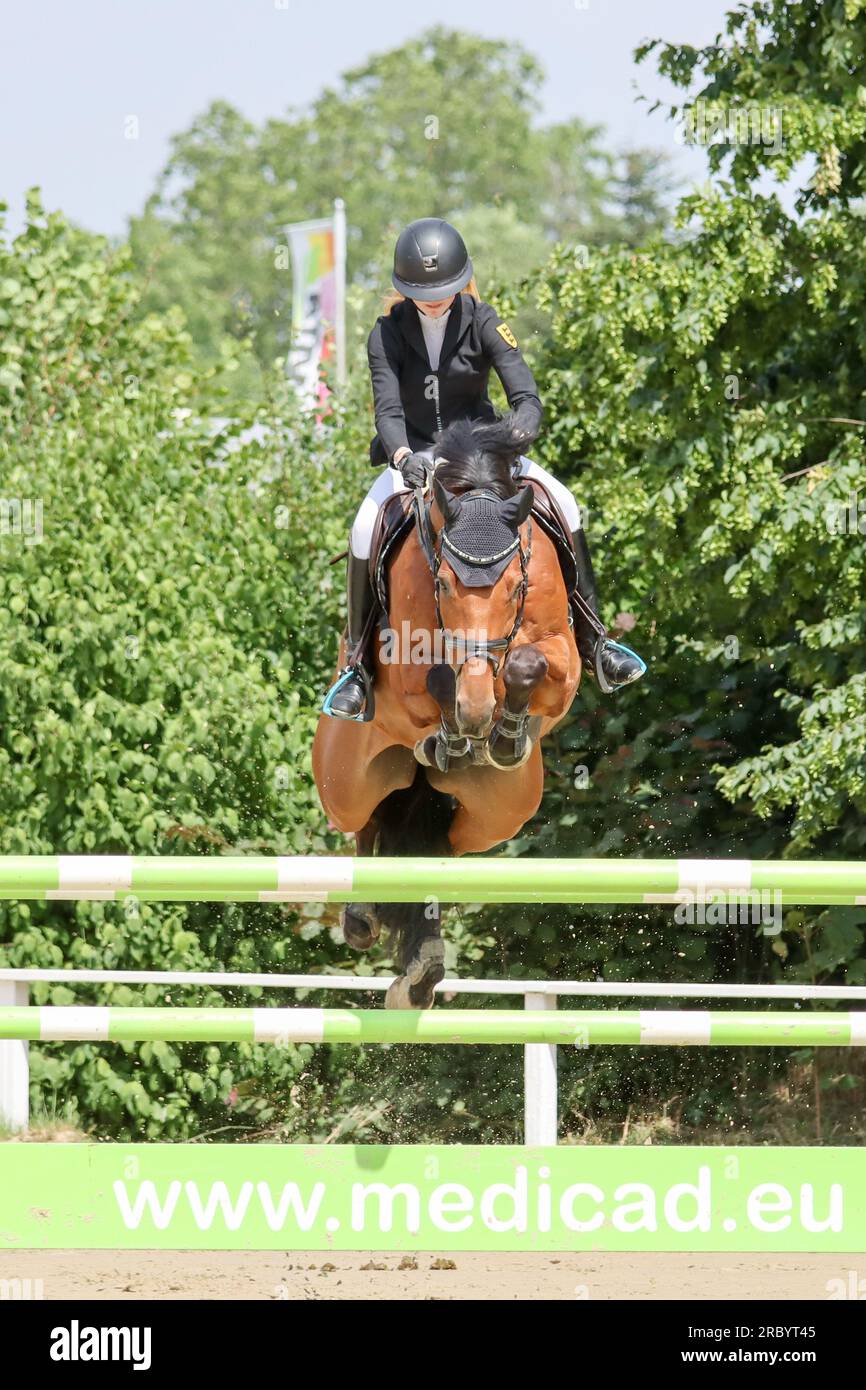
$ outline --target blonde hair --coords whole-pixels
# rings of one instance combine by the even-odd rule
[[[391,289],[385,296],[383,302],[383,314],[386,316],[390,314],[394,306],[402,301],[407,297],[395,289]],[[476,300],[480,302],[480,296],[474,275],[461,292],[468,294]]]

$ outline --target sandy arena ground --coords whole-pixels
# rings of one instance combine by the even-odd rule
[[[848,1289],[866,1275],[866,1254],[831,1255],[517,1254],[463,1253],[458,1255],[295,1252],[290,1253],[112,1252],[21,1251],[0,1253],[0,1279],[40,1279],[44,1299],[215,1300],[451,1300],[510,1301],[598,1299],[606,1300],[797,1299],[826,1301],[836,1279]]]

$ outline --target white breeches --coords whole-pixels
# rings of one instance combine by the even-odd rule
[[[359,509],[351,530],[350,543],[352,553],[359,559],[369,558],[376,517],[379,509],[387,499],[396,493],[406,489],[399,469],[388,466],[374,481]],[[571,531],[579,530],[582,524],[580,509],[569,489],[539,465],[526,457],[521,457],[516,471],[521,476],[538,479],[545,484],[555,498]]]

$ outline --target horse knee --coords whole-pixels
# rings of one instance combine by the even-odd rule
[[[426,685],[428,692],[443,711],[453,715],[456,696],[456,673],[450,665],[441,663],[431,666],[426,678]]]
[[[520,706],[527,704],[533,691],[547,675],[549,663],[545,655],[538,647],[527,645],[513,650],[509,655],[503,671],[503,676],[508,698],[509,704]]]

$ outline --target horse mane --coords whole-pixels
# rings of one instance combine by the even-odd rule
[[[439,434],[435,446],[436,475],[450,492],[459,493],[477,489],[487,489],[502,499],[512,496],[518,491],[512,470],[527,443],[527,436],[516,428],[513,413],[491,422],[457,420]]]

